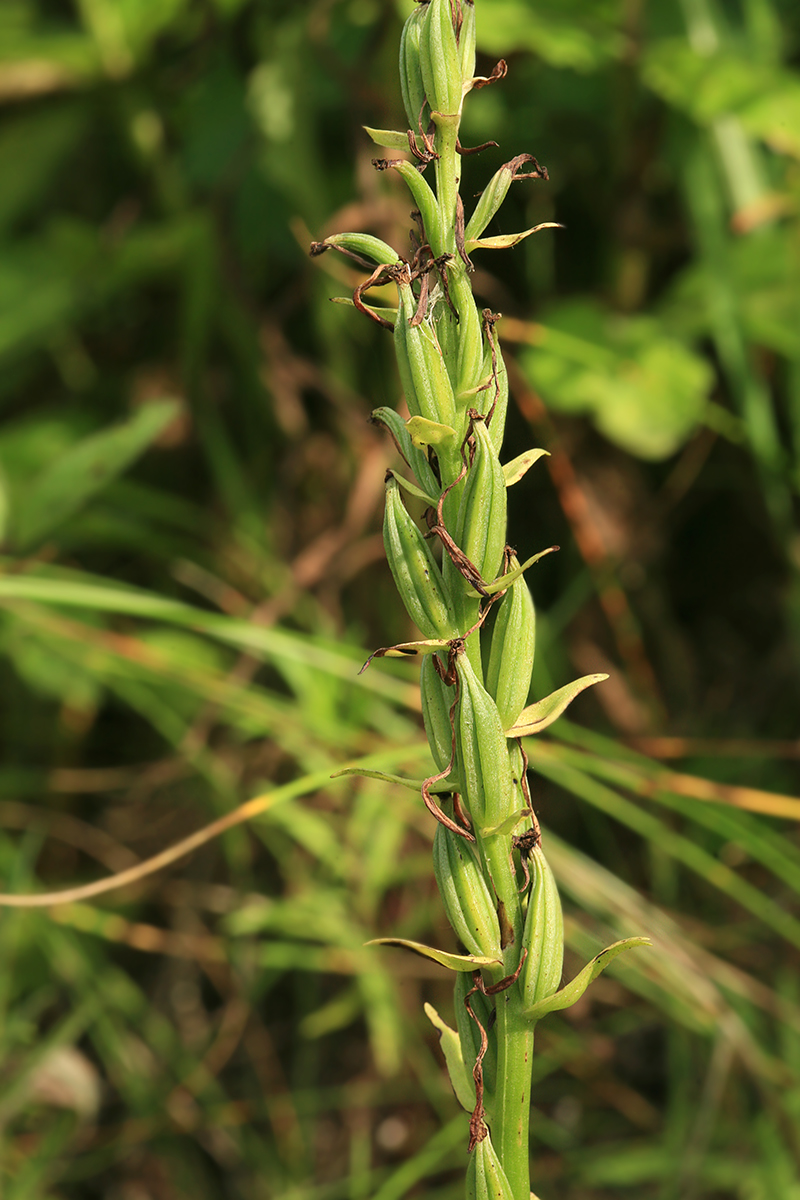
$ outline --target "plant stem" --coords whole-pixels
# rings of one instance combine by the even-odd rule
[[[496,1011],[497,1049],[497,1074],[493,1139],[514,1196],[516,1200],[530,1200],[529,1117],[533,1058],[534,1026],[521,1015],[522,1007],[519,987],[515,984],[497,997]]]

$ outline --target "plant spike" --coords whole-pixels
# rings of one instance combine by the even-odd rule
[[[562,712],[574,695],[603,676],[585,677],[526,709],[533,661],[536,614],[522,572],[547,550],[522,565],[506,544],[506,491],[544,451],[532,451],[503,470],[500,461],[508,393],[507,375],[494,328],[498,314],[478,310],[471,290],[468,246],[487,248],[516,244],[522,234],[503,239],[481,238],[515,179],[547,179],[547,171],[528,153],[499,168],[467,222],[459,193],[461,153],[459,129],[464,96],[506,74],[502,60],[487,79],[475,79],[475,16],[473,0],[421,0],[405,23],[400,46],[401,90],[409,126],[406,133],[368,129],[373,141],[396,150],[406,145],[415,162],[375,160],[378,170],[392,165],[411,187],[424,240],[410,262],[369,234],[339,234],[314,245],[313,254],[332,247],[357,258],[370,274],[352,298],[357,309],[393,332],[398,368],[411,420],[381,408],[374,418],[388,429],[416,483],[388,474],[384,537],[389,564],[405,607],[427,641],[401,643],[369,656],[422,654],[422,710],[436,771],[421,787],[426,806],[439,823],[434,838],[435,874],[449,920],[469,956],[459,956],[393,938],[379,942],[413,947],[456,970],[456,1029],[449,1028],[429,1005],[425,1009],[442,1037],[457,1096],[472,1103],[466,1197],[530,1200],[528,1131],[534,1027],[541,1015],[572,1002],[618,952],[647,939],[630,939],[599,954],[571,984],[562,989],[563,924],[557,886],[544,854],[540,829],[530,804],[521,736],[537,732]],[[371,286],[394,281],[399,299],[393,321],[366,306],[362,296]],[[405,507],[402,490],[430,502],[425,537]],[[442,544],[441,570],[428,547],[434,537]],[[434,163],[433,189],[419,174]]]

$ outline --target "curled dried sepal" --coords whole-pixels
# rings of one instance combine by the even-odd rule
[[[568,984],[548,997],[531,1006],[523,1014],[528,1020],[537,1021],[550,1012],[557,1011],[570,1007],[582,996],[588,987],[617,956],[628,949],[647,946],[652,946],[652,940],[646,937],[632,937],[615,943],[605,949],[587,964],[585,968]]]
[[[453,954],[433,948],[415,941],[399,938],[379,938],[365,942],[366,946],[380,945],[391,946],[409,950],[423,957],[436,962],[450,970],[457,972],[472,972],[480,968],[495,968],[502,965],[502,960],[483,956]]]
[[[424,1005],[424,1011],[429,1020],[439,1034],[441,1048],[444,1055],[449,1077],[458,1101],[467,1112],[472,1112],[476,1102],[474,1081],[470,1070],[465,1064],[459,1034],[444,1022],[435,1008],[427,1002]]]
[[[606,673],[598,673],[580,678],[565,686],[541,700],[527,707],[521,712],[512,726],[506,730],[508,738],[516,738],[535,735],[549,726],[563,713],[575,697],[587,688],[608,678]]]

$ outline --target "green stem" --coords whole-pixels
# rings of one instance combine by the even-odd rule
[[[522,1007],[518,984],[497,995],[496,1003],[497,1071],[494,1124],[491,1131],[493,1142],[516,1200],[530,1200],[529,1119],[534,1037],[534,1025],[521,1016]]]
[[[456,254],[455,223],[457,204],[461,173],[461,159],[456,149],[460,119],[458,116],[449,116],[441,114],[434,117],[437,126],[436,149],[439,156],[435,164],[437,197],[438,201],[443,242],[440,253]]]

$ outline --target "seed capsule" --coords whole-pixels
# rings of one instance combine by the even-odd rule
[[[465,653],[457,661],[460,689],[456,718],[456,740],[458,768],[464,791],[464,798],[474,824],[479,831],[500,825],[510,813],[515,793],[505,734],[494,702],[478,679]]]
[[[423,449],[414,445],[403,418],[393,409],[382,407],[373,411],[371,418],[372,423],[381,424],[389,431],[401,455],[412,469],[420,486],[432,497],[438,497],[440,487]]]
[[[466,1196],[467,1200],[514,1200],[511,1187],[492,1143],[489,1133],[478,1143],[470,1156],[467,1173]]]
[[[434,112],[453,115],[460,112],[462,97],[462,69],[453,21],[450,0],[430,0],[426,10],[419,43],[419,61],[425,93]]]
[[[426,639],[447,639],[456,636],[440,571],[423,536],[403,504],[398,484],[389,471],[386,484],[386,499],[383,532],[386,555],[399,593],[409,615]]]
[[[478,858],[470,844],[438,823],[434,839],[433,856],[434,872],[448,918],[457,936],[470,954],[502,960],[501,937],[494,899],[490,892]]]
[[[433,325],[426,320],[414,326],[410,323],[415,313],[416,301],[410,285],[401,281],[398,285],[399,307],[394,329],[396,357],[406,399],[411,416],[420,415],[434,422],[454,426],[456,412],[453,391]]]
[[[522,575],[511,586],[500,601],[491,639],[491,648],[485,675],[485,685],[496,704],[504,729],[510,729],[527,702],[535,649],[535,611],[530,592]],[[515,555],[509,558],[509,569],[513,570],[520,565]]]
[[[523,935],[523,945],[528,952],[520,977],[520,987],[526,1008],[552,995],[560,986],[563,964],[564,934],[561,902],[554,876],[540,845],[536,846],[530,854],[529,865],[532,881]]]
[[[450,719],[450,710],[455,698],[454,690],[446,686],[434,668],[432,655],[427,655],[423,657],[420,675],[420,682],[423,718],[430,749],[437,767],[441,771],[446,769],[451,760],[453,735]]]
[[[475,456],[466,478],[454,530],[454,540],[475,566],[486,584],[493,581],[500,571],[506,539],[507,513],[507,491],[501,466],[484,421],[476,419],[473,426],[475,441]]]
[[[426,101],[425,92],[420,64],[420,39],[426,13],[426,4],[418,4],[405,23],[400,39],[400,80],[402,97],[410,128],[416,133],[421,125],[424,130],[427,126],[430,118],[430,109]]]

